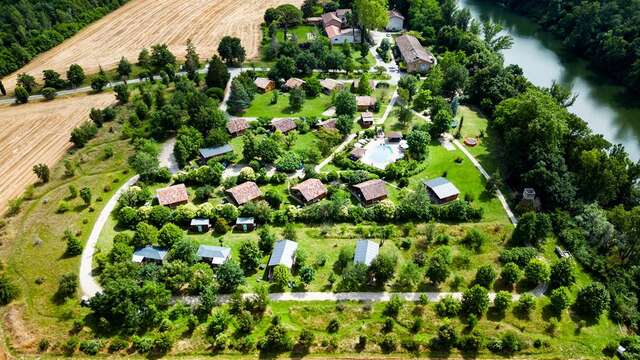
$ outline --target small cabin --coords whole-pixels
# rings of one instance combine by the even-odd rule
[[[159,205],[171,207],[177,207],[175,206],[186,204],[188,201],[188,195],[186,187],[184,184],[179,184],[156,190],[156,194],[158,201]]]
[[[353,186],[354,192],[356,196],[360,201],[366,205],[370,205],[387,198],[388,196],[388,191],[386,188],[385,181],[378,179],[374,179],[357,184]]]
[[[205,233],[209,231],[211,227],[209,218],[195,218],[191,220],[189,229],[193,232],[200,233]]]
[[[142,264],[153,263],[158,265],[162,265],[165,258],[168,252],[164,250],[151,246],[147,246],[134,252],[131,260],[135,263]]]
[[[374,259],[378,256],[379,250],[379,244],[370,240],[357,240],[356,247],[353,260],[355,264],[363,264],[367,266],[370,266]]]
[[[256,226],[255,219],[252,217],[238,217],[236,220],[234,228],[235,231],[246,232],[250,232],[254,230],[255,230]]]
[[[270,280],[273,275],[273,270],[276,266],[280,265],[284,266],[289,269],[291,269],[295,263],[296,251],[299,243],[289,240],[278,240],[274,245],[274,247],[268,263],[267,269],[268,279]]]
[[[265,78],[259,77],[255,79],[254,83],[259,93],[265,93],[275,89],[275,83],[274,81],[267,78]]]
[[[360,121],[361,125],[363,128],[367,128],[371,127],[374,123],[374,118],[373,113],[369,112],[370,111],[366,111],[361,114]]]
[[[199,151],[200,157],[200,161],[204,163],[211,159],[223,156],[230,153],[233,153],[233,149],[230,144],[226,144],[221,146],[216,147],[204,148],[200,148]]]
[[[457,199],[460,193],[458,189],[448,180],[442,177],[439,177],[434,179],[424,182],[425,187],[427,188],[433,201],[438,204],[444,204],[452,201]]]
[[[218,266],[224,264],[230,257],[231,253],[231,249],[227,247],[214,246],[200,245],[198,249],[197,255],[200,261],[207,263],[211,265]]]

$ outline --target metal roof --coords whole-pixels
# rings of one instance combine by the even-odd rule
[[[208,225],[206,226],[210,225],[210,220],[207,218],[194,218],[195,219],[192,219],[190,224],[191,226]]]
[[[275,243],[268,265],[269,266],[283,265],[290,269],[293,266],[294,256],[298,246],[298,243],[290,240],[280,240]]]
[[[459,195],[459,190],[448,180],[442,177],[439,177],[434,179],[424,182],[425,186],[431,190],[439,199],[444,199],[452,196]]]
[[[138,250],[133,253],[133,262],[141,262],[145,259],[158,260],[162,261],[166,255],[167,251],[152,247],[153,246],[147,246]]]
[[[252,217],[238,217],[236,220],[236,224],[239,225],[249,224],[253,224],[255,223],[255,219]]]
[[[225,154],[231,152],[233,152],[233,148],[229,144],[225,144],[225,145],[217,147],[205,148],[198,149],[202,157],[206,159]]]
[[[354,256],[354,263],[359,264],[364,264],[369,266],[373,260],[377,257],[379,250],[379,246],[377,243],[370,240],[358,240],[356,244],[356,248]]]
[[[230,255],[231,249],[227,247],[214,246],[200,245],[197,254],[199,258],[203,258],[212,259],[211,263],[217,265],[223,264],[227,260]]]

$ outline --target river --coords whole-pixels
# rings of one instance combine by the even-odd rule
[[[590,70],[587,62],[563,51],[559,41],[532,21],[492,2],[480,0],[460,0],[460,6],[468,8],[475,19],[483,20],[489,19],[504,26],[504,32],[513,36],[513,47],[502,52],[506,63],[519,65],[523,70],[526,77],[535,85],[549,87],[553,80],[572,87],[574,92],[578,94],[577,100],[569,110],[584,119],[593,131],[602,135],[611,142],[623,144],[633,160],[640,159],[640,102],[634,98],[624,94],[624,89]]]

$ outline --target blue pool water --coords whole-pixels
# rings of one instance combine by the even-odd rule
[[[370,149],[368,149],[362,161],[373,166],[380,168],[384,168],[395,160],[394,155],[394,151],[390,145],[384,144],[380,144]]]

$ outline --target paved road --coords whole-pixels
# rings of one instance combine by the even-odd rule
[[[91,298],[102,290],[92,273],[93,265],[92,261],[95,250],[95,247],[101,232],[111,213],[117,204],[118,200],[122,194],[138,181],[139,176],[135,175],[119,188],[102,210],[83,249],[81,260],[79,277],[80,287],[83,298]]]
[[[163,145],[160,152],[158,157],[159,163],[161,167],[167,167],[172,175],[179,171],[179,166],[175,157],[173,150],[176,142],[176,138],[175,137],[166,141]]]
[[[451,296],[456,299],[462,300],[463,292],[346,292],[342,293],[326,292],[288,292],[286,293],[270,293],[269,297],[271,301],[281,302],[292,301],[306,302],[311,301],[363,301],[382,302],[389,301],[393,295],[398,295],[402,300],[414,302],[419,300],[422,295],[426,295],[431,302],[436,302],[447,296]],[[174,297],[174,301],[181,301],[187,304],[194,305],[199,303],[199,297],[195,296],[180,296]],[[227,303],[230,299],[231,295],[220,295],[218,298],[219,303]],[[519,294],[512,294],[512,300],[517,301],[522,296]],[[489,299],[493,301],[496,294],[495,292],[489,292]],[[252,293],[244,293],[243,297],[248,298],[256,295]],[[538,297],[543,295],[532,292],[531,294]]]

